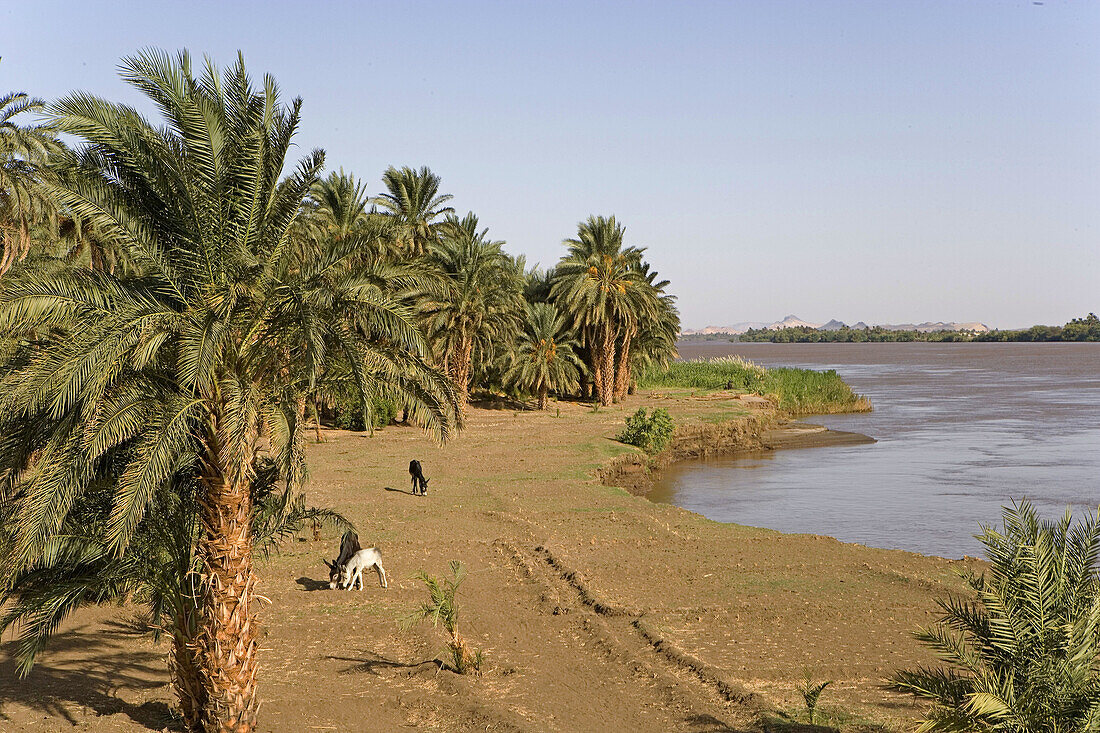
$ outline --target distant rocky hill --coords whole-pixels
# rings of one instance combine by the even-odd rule
[[[987,325],[979,322],[925,322],[917,324],[910,323],[898,324],[878,324],[877,327],[890,331],[913,331],[927,333],[939,331],[966,331],[978,333],[991,330]],[[846,325],[834,319],[821,330],[838,330]],[[860,322],[850,327],[855,330],[869,328],[865,323]]]
[[[756,322],[742,322],[727,326],[710,326],[700,329],[683,329],[682,335],[742,334],[750,329],[765,329],[776,330],[794,327],[801,327],[831,331],[840,330],[848,325],[838,320],[833,319],[824,324],[814,323],[803,320],[794,315],[789,315],[781,320],[772,323]],[[943,331],[956,331],[985,332],[991,329],[981,322],[924,322],[917,324],[910,323],[900,324],[877,324],[883,330],[928,332]],[[864,329],[870,327],[861,320],[849,327],[853,329]]]

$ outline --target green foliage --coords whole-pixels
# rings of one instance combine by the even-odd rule
[[[428,574],[421,569],[414,577],[424,582],[429,594],[429,600],[403,618],[399,623],[402,628],[407,629],[424,620],[431,620],[434,627],[442,625],[450,639],[447,646],[451,669],[460,674],[471,672],[480,674],[483,657],[481,650],[472,651],[458,631],[458,617],[459,609],[455,596],[466,575],[466,571],[459,561],[452,559],[450,566],[452,573],[452,578],[440,578]]]
[[[527,306],[524,328],[518,339],[506,378],[511,383],[537,397],[539,409],[545,409],[547,395],[551,390],[560,393],[577,386],[579,374],[583,367],[575,352],[578,343],[575,335],[555,306],[548,303],[535,303]]]
[[[663,368],[655,366],[644,369],[638,375],[639,385],[645,387],[681,387],[711,390],[730,388],[762,395],[776,395],[780,409],[797,414],[815,414],[843,411],[857,411],[870,409],[869,403],[854,393],[833,370],[822,371],[788,368],[767,369],[739,357],[720,357],[716,358],[674,362]]]
[[[1100,555],[1100,525],[1093,514],[1074,524],[1069,510],[1060,522],[1042,521],[1028,502],[1003,510],[1004,530],[985,527],[981,536],[990,566],[986,574],[960,573],[971,590],[968,598],[953,598],[937,601],[942,613],[938,623],[916,634],[918,639],[937,653],[947,666],[898,671],[892,679],[894,688],[933,703],[919,731],[1002,731],[1006,733],[1042,733],[1100,731],[1100,583],[1096,574]]]
[[[423,257],[440,240],[443,217],[454,212],[453,208],[445,205],[453,196],[439,193],[441,178],[425,166],[417,170],[407,166],[400,169],[391,166],[383,173],[383,182],[387,191],[373,200],[387,218],[392,220],[397,235],[395,243],[404,257],[411,258]]]
[[[828,685],[832,684],[832,680],[815,683],[809,671],[807,671],[802,682],[797,688],[803,698],[807,711],[808,723],[813,725],[815,721],[815,712],[819,698],[823,691]]]
[[[638,446],[651,455],[658,453],[666,447],[670,441],[674,431],[674,423],[667,410],[662,408],[653,410],[652,415],[647,415],[646,408],[639,408],[634,414],[626,419],[626,428],[618,437],[619,441],[628,444]]]
[[[498,354],[506,352],[515,336],[523,314],[523,271],[521,266],[503,250],[504,242],[489,240],[487,228],[479,228],[479,218],[471,212],[461,219],[450,215],[446,218],[442,239],[431,246],[431,262],[444,276],[447,286],[438,296],[424,299],[421,305],[422,323],[441,362],[445,364],[458,390],[460,401],[464,403],[468,397],[471,380],[479,371],[487,372]]]
[[[350,389],[333,391],[332,408],[332,424],[339,429],[355,431],[363,431],[369,428],[364,420],[363,401],[358,392]],[[394,400],[381,397],[370,397],[368,401],[369,409],[367,413],[371,429],[380,429],[394,422],[399,411],[397,404]]]
[[[50,155],[61,148],[52,127],[43,125],[20,125],[16,119],[43,112],[46,105],[42,100],[30,97],[21,91],[0,95],[0,277],[18,260],[28,255],[32,240],[32,227],[46,218],[55,205],[44,192],[41,185],[47,173],[46,163]]]

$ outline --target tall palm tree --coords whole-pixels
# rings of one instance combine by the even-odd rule
[[[44,166],[49,155],[57,150],[59,145],[51,128],[44,125],[20,125],[14,118],[30,113],[41,113],[45,103],[22,92],[13,92],[0,97],[0,250],[0,276],[7,272],[16,261],[26,256],[31,245],[31,226],[51,208],[39,188]]]
[[[427,330],[441,362],[454,381],[460,404],[465,406],[469,395],[472,360],[475,351],[491,353],[493,342],[514,334],[522,312],[522,272],[502,249],[503,242],[489,240],[487,229],[480,229],[477,215],[469,212],[462,220],[448,216],[443,238],[432,248],[432,260],[447,279],[448,289],[441,297],[428,298],[422,306]]]
[[[396,226],[396,243],[407,257],[420,257],[428,253],[440,239],[444,217],[454,213],[454,208],[444,205],[454,197],[438,193],[442,178],[432,173],[427,166],[415,170],[409,167],[398,169],[391,166],[383,175],[383,182],[387,191],[374,199],[384,214],[392,218]]]
[[[552,303],[534,303],[527,306],[526,321],[523,334],[519,338],[507,377],[510,381],[537,396],[539,410],[545,409],[548,393],[552,390],[558,392],[576,388],[583,365],[575,352],[576,338],[564,317]]]
[[[1074,524],[1069,510],[1060,522],[1040,520],[1028,502],[1004,510],[1004,531],[987,527],[979,538],[985,546],[989,567],[984,574],[962,573],[970,589],[969,597],[938,600],[942,615],[937,623],[916,636],[950,666],[899,671],[893,678],[894,688],[933,703],[919,731],[1002,731],[1006,733],[1057,733],[1061,731],[1100,732],[1100,581],[1096,572],[1100,556],[1100,523],[1093,514]]]
[[[578,225],[578,238],[564,240],[569,252],[557,265],[552,293],[554,301],[571,316],[583,337],[591,358],[589,366],[593,376],[597,395],[601,405],[609,405],[616,397],[616,353],[629,360],[630,342],[641,320],[652,308],[651,289],[638,270],[643,250],[623,245],[625,229],[613,217],[592,216]]]
[[[0,476],[5,476],[11,566],[26,571],[42,561],[75,503],[89,490],[95,467],[112,448],[125,445],[135,456],[111,487],[109,516],[102,529],[103,547],[114,557],[123,557],[158,491],[183,471],[197,477],[200,529],[196,542],[198,616],[194,646],[207,698],[201,730],[252,731],[258,702],[252,483],[263,443],[283,480],[298,487],[304,473],[300,411],[306,388],[337,366],[350,372],[365,398],[379,378],[419,405],[421,422],[441,439],[453,429],[456,406],[445,379],[425,361],[426,347],[410,311],[340,273],[340,252],[310,273],[297,266],[288,231],[324,160],[322,151],[311,152],[286,178],[282,173],[299,120],[300,98],[283,107],[273,77],[254,87],[241,58],[223,74],[207,59],[200,77],[193,73],[190,55],[148,51],[122,61],[121,76],[153,100],[165,119],[156,127],[131,108],[78,92],[52,105],[59,129],[84,141],[58,165],[58,181],[47,188],[64,209],[93,222],[124,250],[139,272],[121,275],[83,270],[11,277],[0,290],[0,329],[39,335],[33,349],[0,371]]]

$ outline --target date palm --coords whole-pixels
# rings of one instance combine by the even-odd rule
[[[393,220],[396,232],[395,242],[406,257],[422,257],[440,240],[445,217],[454,213],[454,209],[446,204],[453,196],[439,194],[441,179],[426,166],[416,170],[409,167],[398,169],[392,166],[383,173],[383,182],[387,190],[373,200],[384,214]]]
[[[43,112],[44,102],[20,91],[0,96],[0,251],[0,276],[7,272],[16,261],[26,256],[31,245],[31,227],[38,220],[43,219],[50,208],[39,187],[46,161],[50,154],[58,149],[59,144],[48,125],[20,125],[16,118],[24,115]]]
[[[489,240],[487,229],[480,229],[477,215],[469,212],[462,220],[448,216],[443,238],[432,248],[432,260],[447,281],[447,290],[439,297],[427,298],[423,305],[426,327],[441,362],[454,381],[460,404],[465,405],[468,400],[473,357],[476,352],[488,354],[493,352],[493,344],[515,333],[522,311],[522,272],[502,249],[503,242]]]
[[[534,303],[527,306],[526,321],[523,332],[519,338],[507,377],[509,381],[537,396],[539,410],[545,409],[548,394],[551,390],[558,392],[576,388],[583,366],[574,351],[577,342],[575,336],[562,315],[552,303]]]
[[[315,182],[311,188],[309,203],[312,207],[310,218],[318,224],[320,229],[319,235],[341,240],[364,228],[367,224],[370,214],[368,209],[369,199],[365,195],[365,187],[357,178],[341,170]]]
[[[1096,575],[1100,555],[1100,524],[1092,514],[1075,524],[1069,512],[1058,522],[1040,520],[1030,503],[1004,509],[1004,530],[987,527],[979,538],[985,544],[989,568],[983,575],[962,574],[971,591],[969,598],[951,598],[937,602],[943,614],[937,624],[916,634],[918,639],[937,653],[948,666],[900,671],[892,678],[894,687],[933,704],[919,731],[1002,731],[1006,733],[1045,733],[1100,731],[1100,581]]]
[[[307,388],[339,365],[367,396],[373,380],[386,380],[419,406],[421,423],[443,438],[454,425],[454,404],[445,382],[425,361],[425,345],[410,312],[341,270],[346,253],[334,252],[309,272],[298,266],[289,230],[324,160],[316,150],[283,177],[287,153],[298,126],[301,99],[282,106],[274,78],[254,87],[241,58],[222,74],[209,59],[196,77],[189,54],[148,51],[122,61],[121,76],[155,102],[164,122],[156,127],[132,108],[76,92],[51,107],[59,129],[84,143],[59,161],[57,182],[47,187],[64,209],[95,224],[123,250],[136,271],[120,275],[88,270],[22,274],[0,289],[0,329],[38,335],[33,348],[4,365],[0,382],[0,476],[7,476],[9,561],[18,573],[42,562],[75,504],[91,487],[95,467],[112,448],[125,445],[135,456],[111,487],[110,509],[102,530],[103,551],[123,559],[157,492],[183,471],[198,481],[196,657],[207,698],[200,728],[207,731],[252,731],[258,703],[252,484],[260,454],[269,453],[283,481],[298,487],[304,474],[300,410]]]
[[[597,396],[602,405],[609,405],[616,398],[616,353],[629,358],[630,342],[640,322],[652,309],[651,288],[639,272],[643,250],[623,245],[625,229],[613,217],[590,216],[588,220],[578,225],[578,238],[564,240],[569,252],[557,265],[552,293],[554,301],[573,319],[583,338],[591,359],[589,367],[593,377]]]

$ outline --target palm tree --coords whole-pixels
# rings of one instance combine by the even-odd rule
[[[398,169],[391,166],[383,175],[383,183],[388,191],[373,200],[381,208],[383,213],[393,219],[397,230],[396,244],[404,251],[407,257],[420,257],[428,253],[440,239],[443,217],[454,213],[454,209],[446,204],[453,196],[439,194],[441,178],[433,173],[426,166],[416,170],[409,167]]]
[[[332,172],[326,178],[316,181],[311,188],[309,202],[312,206],[312,217],[320,226],[322,235],[337,240],[341,240],[365,227],[371,214],[367,208],[369,200],[365,195],[365,187],[357,178],[344,172],[342,168],[337,172]]]
[[[630,342],[638,327],[638,323],[652,308],[651,289],[638,270],[643,250],[623,246],[624,228],[612,217],[590,216],[588,220],[578,225],[578,238],[563,241],[570,251],[557,265],[552,293],[554,301],[572,317],[589,351],[591,361],[589,367],[594,379],[597,396],[602,405],[609,405],[615,398],[618,375],[616,371],[616,353],[620,355],[619,362],[629,360]]]
[[[20,91],[0,96],[0,250],[0,276],[6,273],[16,261],[26,256],[31,245],[31,225],[49,210],[49,203],[43,196],[39,187],[46,159],[58,149],[59,144],[48,126],[40,125],[22,126],[15,121],[16,116],[43,111],[45,102]]]
[[[583,365],[574,351],[577,342],[575,336],[556,307],[548,303],[528,304],[524,331],[520,338],[507,376],[510,381],[538,397],[538,409],[545,410],[548,391],[560,392],[576,388]]]
[[[472,360],[475,351],[491,353],[494,341],[505,339],[515,333],[522,310],[522,272],[502,249],[503,242],[488,240],[488,229],[480,229],[477,215],[469,212],[462,220],[449,215],[443,238],[432,249],[432,259],[448,281],[448,290],[440,297],[427,299],[423,305],[426,327],[441,362],[454,381],[460,405],[465,405],[469,395]]]
[[[1004,511],[1004,531],[986,527],[981,537],[990,566],[985,574],[962,573],[973,596],[937,601],[943,613],[938,623],[916,635],[950,666],[900,671],[893,678],[893,687],[933,703],[919,731],[1000,731],[1018,733],[1100,730],[1100,583],[1096,574],[1100,555],[1100,524],[1094,515],[1074,524],[1069,510],[1060,522],[1040,521],[1033,507],[1026,502]]]
[[[173,59],[159,50],[122,60],[121,76],[155,102],[165,121],[156,127],[133,109],[78,92],[52,106],[59,130],[85,141],[58,162],[58,180],[47,188],[65,210],[94,223],[123,250],[138,272],[120,275],[88,270],[20,274],[0,288],[0,329],[37,335],[37,342],[0,370],[0,473],[9,483],[3,496],[11,549],[6,558],[16,571],[31,570],[44,561],[74,505],[90,489],[95,467],[114,447],[125,446],[135,456],[111,487],[108,517],[100,532],[105,553],[123,559],[157,493],[183,472],[195,476],[200,529],[195,543],[197,603],[195,653],[207,699],[201,730],[248,731],[255,727],[257,654],[252,485],[259,459],[266,451],[284,482],[300,487],[304,471],[300,414],[307,388],[337,366],[350,372],[365,398],[378,378],[419,406],[420,422],[441,439],[451,433],[457,407],[446,381],[425,360],[426,346],[410,311],[340,272],[344,254],[336,251],[309,273],[297,266],[288,231],[323,162],[323,152],[314,150],[286,178],[281,175],[299,120],[300,98],[281,106],[277,84],[269,75],[254,88],[241,58],[222,75],[209,59],[197,79],[186,50]]]
[[[657,281],[658,273],[644,260],[638,267],[640,276],[650,286],[646,293],[649,300],[650,311],[645,318],[639,320],[629,357],[620,363],[620,370],[625,365],[625,373],[616,385],[620,400],[629,391],[632,381],[631,375],[635,367],[643,368],[649,365],[667,366],[668,362],[677,356],[676,342],[680,332],[679,312],[675,305],[676,297],[665,292],[665,288],[670,284],[668,280]]]

